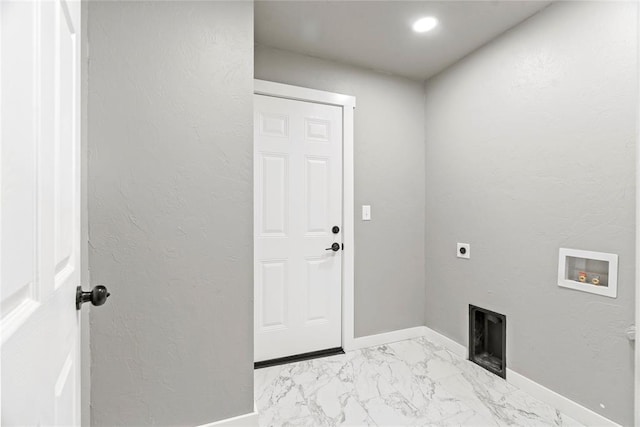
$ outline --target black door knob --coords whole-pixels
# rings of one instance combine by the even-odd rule
[[[327,252],[329,250],[336,252],[340,249],[340,244],[338,243],[333,243],[330,248],[326,248]]]
[[[333,226],[332,229],[332,233],[334,234],[338,234],[340,230],[341,229],[337,226]]]
[[[98,306],[103,305],[106,301],[110,294],[105,286],[99,285],[94,287],[92,291],[84,292],[80,286],[77,287],[76,296],[76,309],[79,310],[82,304],[86,302],[91,302],[93,306]]]

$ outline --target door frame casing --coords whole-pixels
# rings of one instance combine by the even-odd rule
[[[634,384],[635,406],[634,411],[635,425],[640,426],[640,346],[638,338],[640,329],[640,231],[639,227],[640,221],[640,147],[637,146],[640,141],[640,73],[638,73],[638,89],[636,92],[637,99],[636,104],[638,108],[636,112],[636,172],[635,176],[636,184],[636,239],[635,250],[636,248],[635,260],[636,264],[635,269],[635,295],[636,299],[635,304],[635,370],[634,375],[635,379]],[[636,2],[637,6],[637,57],[640,58],[640,2]]]
[[[342,179],[342,201],[343,239],[344,249],[341,253],[342,257],[342,286],[341,322],[342,346],[346,352],[354,348],[354,271],[355,237],[354,227],[355,223],[354,212],[354,111],[356,104],[356,98],[352,96],[296,86],[262,80],[254,79],[254,94],[342,107],[343,116],[343,133],[342,144],[343,156]]]

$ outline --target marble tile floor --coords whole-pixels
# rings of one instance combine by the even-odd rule
[[[476,365],[423,338],[418,338],[350,352],[346,354],[255,370],[255,397],[260,417],[260,426],[502,426],[579,426],[579,423]]]

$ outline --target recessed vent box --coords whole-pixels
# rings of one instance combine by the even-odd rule
[[[473,305],[469,305],[469,360],[479,365],[489,371],[503,378],[506,378],[506,316],[495,312],[478,307]]]
[[[617,297],[618,256],[614,254],[580,250],[563,248],[559,249],[558,286],[596,294],[613,298]]]

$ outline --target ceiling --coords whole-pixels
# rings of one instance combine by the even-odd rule
[[[255,6],[255,42],[259,44],[352,64],[419,80],[427,79],[510,28],[516,25],[550,4],[550,1],[256,1]],[[429,33],[418,34],[412,31],[411,26],[418,18],[429,15],[437,17],[441,24]]]

